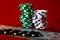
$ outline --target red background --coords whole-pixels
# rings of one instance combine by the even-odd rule
[[[32,3],[34,7],[35,11],[37,9],[44,9],[48,10],[48,15],[47,20],[49,24],[48,23],[49,26],[47,30],[51,31],[60,32],[60,0],[0,0],[0,24],[7,25],[14,26],[18,27],[16,26],[21,26],[21,22],[19,21],[19,17],[21,13],[21,11],[19,9],[19,4],[24,3]],[[24,40],[24,39],[12,37],[3,35],[0,35],[0,40]]]

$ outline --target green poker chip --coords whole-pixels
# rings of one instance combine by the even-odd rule
[[[30,21],[28,21],[23,24],[24,27],[31,26],[32,22]]]
[[[26,12],[33,13],[34,13],[34,10],[30,9],[26,10],[23,10],[22,13],[28,13]]]
[[[27,18],[23,17],[25,18],[20,18],[20,21],[24,23],[26,22],[30,23],[29,22],[33,20],[29,18]]]
[[[24,14],[19,18],[22,19],[26,19],[24,18],[29,19],[30,19],[30,15],[26,15]]]
[[[33,15],[26,13],[28,14],[25,13],[24,12],[20,18],[22,19],[26,18],[27,19],[31,19]]]
[[[29,15],[24,16],[26,15],[23,16],[23,14],[20,18],[20,20],[25,19],[26,20],[31,19],[29,16]]]
[[[22,20],[22,23],[26,23],[26,22],[29,23],[29,21],[31,21],[31,20],[25,20],[24,21]],[[31,23],[31,22],[30,23]]]
[[[29,25],[25,24],[23,24],[23,27],[29,27]]]
[[[20,10],[26,10],[27,8],[30,9],[32,8],[32,4],[26,3],[27,4],[22,4],[18,7],[20,7]]]

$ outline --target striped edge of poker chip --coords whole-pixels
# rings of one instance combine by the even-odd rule
[[[27,12],[26,13],[22,13],[22,17],[21,18],[25,17],[26,18],[32,18],[33,14],[34,13]]]
[[[34,10],[32,9],[28,9],[28,8],[24,10],[23,9],[22,13],[28,13],[26,12],[33,13],[34,13]]]
[[[36,23],[41,22],[39,23],[43,23],[47,20],[44,20],[32,18],[32,23]]]
[[[22,23],[26,23],[26,22],[29,23],[29,21],[31,21],[31,20],[21,20],[22,21]],[[31,23],[31,22],[30,22]]]
[[[43,29],[47,28],[48,24],[46,23],[42,24],[39,24],[42,26],[37,26],[34,28],[39,29]]]
[[[27,22],[26,22],[22,25],[26,25],[29,26],[33,23],[30,22],[29,23]]]
[[[32,23],[28,24],[27,22],[27,24],[25,23],[24,22],[23,27],[28,28],[32,25]]]
[[[22,21],[32,21],[31,17],[26,16],[22,18],[19,19]]]
[[[31,17],[26,16],[28,17],[24,16],[26,17],[20,18],[21,21],[31,21],[33,20],[29,18]]]
[[[36,14],[41,16],[42,17],[46,18],[48,14],[47,10],[37,10],[33,13],[37,13]]]

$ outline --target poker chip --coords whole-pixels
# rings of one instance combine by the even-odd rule
[[[43,22],[44,23],[39,22],[37,23],[35,23],[36,28],[35,26],[35,28],[40,29],[45,29],[47,27],[47,23]]]
[[[47,14],[47,10],[36,10],[35,14],[38,15],[39,20],[41,18],[46,18],[48,13]]]
[[[29,22],[27,22],[23,24],[24,29],[25,28],[29,28],[31,24],[32,25],[33,24]]]
[[[26,3],[24,4],[20,4],[20,10],[25,10],[28,9],[26,8],[31,9],[32,5],[33,4]]]

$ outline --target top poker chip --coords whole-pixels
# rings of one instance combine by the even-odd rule
[[[32,8],[32,4],[27,3],[25,4],[21,4],[20,6],[20,10],[26,10],[31,9]],[[29,9],[27,9],[27,8],[28,8]]]

